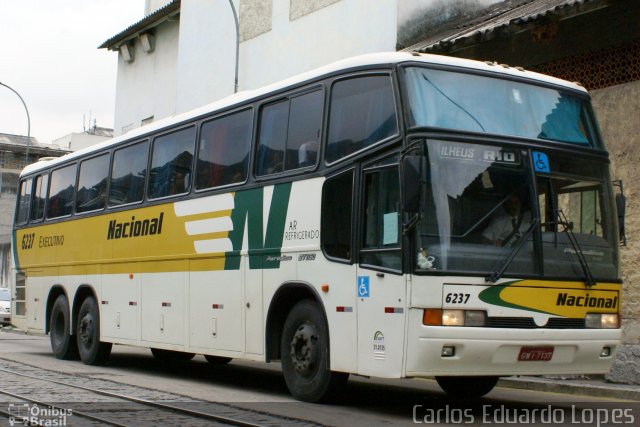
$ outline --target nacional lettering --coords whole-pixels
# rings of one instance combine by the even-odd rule
[[[616,296],[611,298],[597,297],[591,297],[588,293],[584,296],[573,296],[566,293],[559,293],[557,298],[556,305],[559,306],[580,307],[599,308],[616,308],[618,303],[618,297]]]
[[[109,224],[107,236],[107,240],[145,236],[161,234],[162,232],[163,219],[164,213],[160,213],[160,215],[156,218],[137,220],[135,216],[132,216],[130,221],[126,222],[119,222],[115,220],[110,221]]]

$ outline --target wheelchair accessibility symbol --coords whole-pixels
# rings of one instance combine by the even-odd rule
[[[534,151],[533,156],[534,168],[536,172],[550,173],[549,161],[548,157],[545,153]]]
[[[369,276],[359,276],[357,277],[358,297],[365,298],[371,297],[370,296],[370,285]]]

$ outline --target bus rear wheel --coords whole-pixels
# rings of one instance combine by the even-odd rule
[[[168,350],[161,349],[155,348],[151,348],[151,351],[155,359],[165,362],[185,362],[190,360],[195,357],[195,353],[190,353]]]
[[[98,306],[94,297],[88,297],[83,300],[79,311],[76,332],[78,350],[82,361],[88,365],[100,365],[106,362],[111,352],[112,344],[100,342],[100,323]]]
[[[69,304],[66,295],[59,295],[56,299],[53,305],[50,317],[50,342],[53,354],[56,358],[64,360],[77,359],[78,355],[78,349],[74,337],[70,335],[70,325],[71,327]]]
[[[472,377],[436,377],[436,380],[441,388],[450,396],[458,398],[476,398],[484,396],[494,388],[499,378],[496,376],[474,376]]]
[[[290,392],[296,399],[308,402],[318,402],[326,400],[348,379],[348,374],[329,371],[329,365],[328,336],[325,319],[317,305],[309,300],[304,300],[297,303],[289,313],[284,324],[281,345],[282,368],[285,381]]]

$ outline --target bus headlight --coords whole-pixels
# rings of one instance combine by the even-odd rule
[[[445,309],[442,313],[442,326],[458,326],[477,327],[486,325],[486,312],[482,310],[455,310]]]
[[[601,329],[615,329],[619,327],[619,318],[618,314],[602,313],[587,313],[585,320],[585,324],[586,328]]]

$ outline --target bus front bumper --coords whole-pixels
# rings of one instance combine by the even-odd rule
[[[420,319],[415,319],[416,315],[410,315],[410,324],[419,326],[410,328],[408,338],[405,375],[410,377],[430,376],[521,375],[574,374],[599,374],[608,372],[615,358],[616,351],[620,343],[621,329],[520,329],[465,327],[443,327],[423,326]],[[552,348],[552,356],[546,360],[519,360],[524,347],[532,350]],[[608,356],[601,355],[607,348],[609,352]]]

